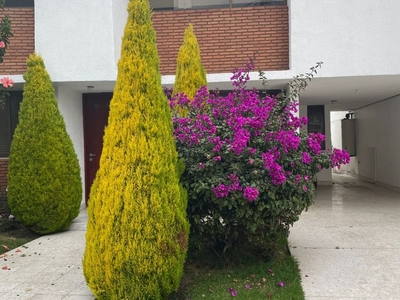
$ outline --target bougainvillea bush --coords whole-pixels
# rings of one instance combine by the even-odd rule
[[[320,146],[325,137],[319,133],[309,133],[299,129],[307,123],[307,118],[296,116],[298,103],[294,100],[314,74],[318,65],[312,68],[309,74],[297,76],[291,83],[290,92],[283,92],[275,97],[259,91],[246,89],[246,83],[249,79],[249,72],[254,68],[250,62],[246,67],[234,73],[231,79],[234,87],[233,91],[226,96],[220,96],[216,93],[209,93],[206,87],[199,89],[192,102],[183,94],[174,95],[170,101],[173,113],[174,133],[179,154],[186,164],[186,170],[181,179],[189,195],[188,214],[191,224],[191,246],[207,245],[224,251],[236,245],[261,245],[275,236],[287,234],[290,226],[298,219],[300,214],[312,204],[316,175],[320,169],[338,166],[349,162],[349,155],[344,151],[337,149],[322,151]],[[182,108],[188,108],[189,114],[181,117],[178,112]]]

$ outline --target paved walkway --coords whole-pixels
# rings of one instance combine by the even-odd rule
[[[6,260],[0,257],[0,300],[62,300],[91,300],[95,299],[91,291],[86,285],[82,270],[82,258],[85,245],[85,232],[87,220],[86,210],[82,210],[80,215],[72,223],[69,231],[45,236],[36,239],[19,248],[20,252],[15,249],[10,251]],[[9,267],[9,270],[3,270],[2,267]]]
[[[318,186],[314,205],[310,207],[309,211],[302,214],[301,218],[292,228],[289,240],[292,254],[298,259],[302,277],[302,283],[307,300],[379,299],[381,300],[400,299],[400,194],[373,184],[358,181],[347,175],[334,175],[334,186]]]
[[[304,213],[292,229],[289,237],[292,254],[298,259],[302,275],[302,282],[307,300],[379,299],[386,300],[400,299],[400,194],[368,183],[358,181],[351,177],[343,175],[334,175],[334,186],[319,186],[316,193],[315,203],[308,211]],[[19,248],[21,252],[14,250],[8,252],[7,261],[0,257],[0,300],[28,299],[33,300],[93,300],[94,296],[85,284],[81,265],[85,242],[86,211],[82,210],[80,215],[72,224],[69,231],[41,237]],[[6,265],[11,270],[2,270]]]

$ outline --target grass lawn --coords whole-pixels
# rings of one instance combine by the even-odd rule
[[[283,247],[285,251],[277,251],[267,259],[256,258],[246,259],[239,263],[221,266],[216,257],[212,255],[195,259],[189,257],[186,266],[179,293],[170,299],[198,300],[196,299],[216,299],[220,300],[229,299],[243,299],[256,300],[260,299],[295,300],[304,300],[304,293],[301,286],[299,270],[297,263],[290,254],[285,240]]]
[[[0,255],[8,251],[16,248],[26,243],[39,237],[40,235],[33,233],[23,226],[17,223],[14,228],[5,230],[0,227]]]

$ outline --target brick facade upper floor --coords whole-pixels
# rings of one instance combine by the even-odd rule
[[[23,74],[26,70],[26,60],[31,53],[35,51],[35,37],[34,33],[35,29],[34,14],[34,7],[20,6],[12,6],[10,7],[6,6],[4,11],[0,12],[0,18],[6,15],[8,15],[11,22],[11,27],[13,35],[10,39],[10,43],[8,48],[4,57],[4,62],[0,64],[0,74],[5,75],[16,75]]]
[[[256,55],[256,68],[268,71],[273,70],[287,70],[289,66],[289,38],[288,7],[283,6],[262,6],[213,9],[156,11],[153,15],[153,25],[157,33],[157,43],[160,59],[160,67],[162,75],[171,75],[175,74],[176,61],[179,48],[183,41],[184,30],[192,22],[200,48],[202,61],[207,73],[230,73],[236,68],[242,68],[251,56]]]

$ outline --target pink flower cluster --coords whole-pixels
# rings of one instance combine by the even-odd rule
[[[312,186],[312,179],[322,167],[337,166],[349,162],[349,157],[346,151],[335,149],[331,153],[321,151],[321,144],[326,138],[320,133],[304,133],[298,129],[309,122],[306,117],[297,117],[298,103],[285,96],[282,98],[264,95],[257,91],[247,89],[246,84],[249,79],[249,71],[254,69],[251,63],[244,68],[238,71],[232,76],[234,91],[225,96],[219,96],[218,90],[215,94],[209,92],[206,87],[199,89],[192,102],[183,93],[173,96],[170,102],[173,113],[174,135],[177,142],[178,149],[184,149],[180,153],[187,163],[193,163],[196,167],[193,172],[202,172],[200,176],[209,176],[210,187],[217,199],[227,197],[232,193],[239,194],[249,202],[253,202],[266,191],[285,186],[286,181],[292,183],[288,188],[296,187],[297,191],[304,193],[308,192]],[[186,110],[187,114],[179,114],[181,110]],[[197,173],[191,173],[195,179]]]
[[[330,156],[331,162],[331,167],[338,167],[340,170],[340,168],[342,164],[348,164],[350,161],[350,157],[347,151],[338,149],[333,149],[333,151]]]
[[[1,79],[0,80],[3,86],[3,88],[6,88],[13,87],[13,82],[14,84],[13,80],[8,77],[5,77]]]

